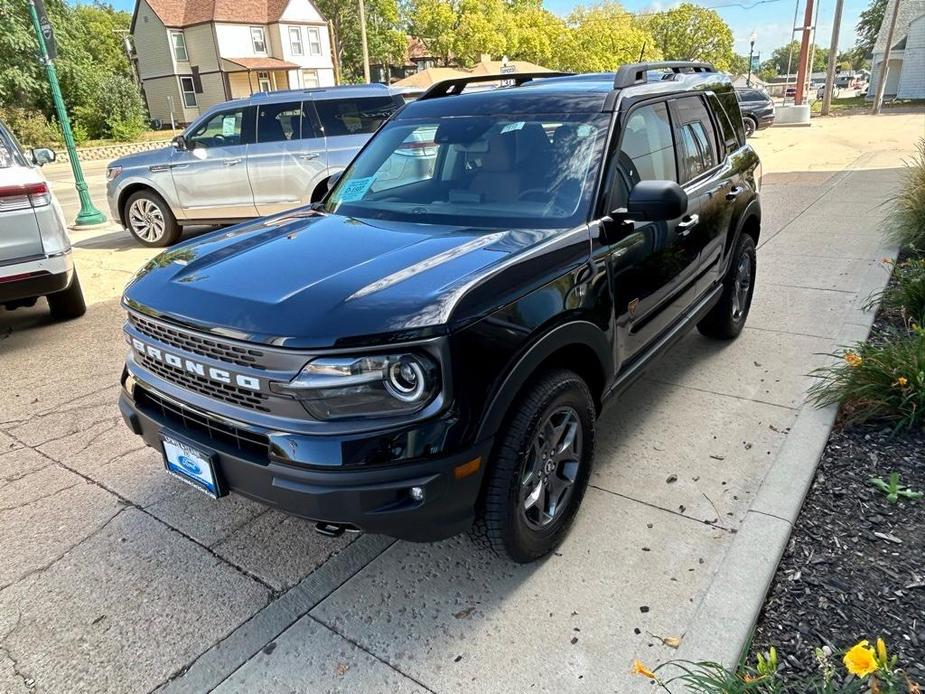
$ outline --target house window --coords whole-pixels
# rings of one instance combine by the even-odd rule
[[[188,55],[185,43],[185,38],[182,31],[171,32],[171,40],[174,56],[176,61],[188,61]]]
[[[197,105],[194,80],[191,76],[180,76],[180,83],[183,99],[184,106],[187,108],[195,108]]]
[[[321,55],[321,42],[319,29],[316,27],[309,27],[307,30],[309,51],[309,55]]]
[[[264,31],[262,27],[251,27],[250,30],[253,49],[255,53],[266,54],[266,47]]]
[[[258,85],[259,91],[268,92],[272,90],[271,81],[270,77],[269,72],[265,71],[258,71],[257,74]]]
[[[317,70],[309,69],[304,69],[301,71],[302,77],[302,84],[303,88],[311,88],[320,86]]]
[[[298,27],[290,27],[289,30],[291,53],[296,56],[303,56],[303,47],[301,29]]]

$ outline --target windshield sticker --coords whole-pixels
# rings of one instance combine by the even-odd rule
[[[340,202],[350,202],[362,199],[375,181],[376,175],[370,177],[354,179],[346,183],[340,192],[339,198]]]

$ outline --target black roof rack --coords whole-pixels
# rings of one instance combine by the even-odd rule
[[[434,84],[425,91],[416,101],[422,101],[461,93],[468,84],[483,82],[512,81],[516,87],[534,79],[571,76],[575,73],[563,72],[527,72],[523,73],[498,74],[492,75],[475,75],[444,80]]]
[[[698,73],[713,73],[718,72],[711,63],[683,61],[663,61],[661,62],[638,63],[620,66],[615,75],[614,82],[614,89],[620,89],[646,83],[648,71],[669,70],[677,74],[686,71]]]

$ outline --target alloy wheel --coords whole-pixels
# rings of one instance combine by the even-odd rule
[[[734,321],[738,322],[742,317],[747,305],[752,282],[752,267],[751,258],[748,253],[743,253],[739,260],[734,280],[734,290],[732,298],[732,317]]]
[[[524,466],[520,493],[521,511],[528,526],[534,530],[543,530],[559,517],[566,507],[578,475],[582,454],[582,424],[577,412],[571,407],[559,407],[548,415],[538,428],[527,454]]]
[[[128,221],[133,232],[144,241],[152,243],[161,239],[165,232],[166,222],[163,211],[155,202],[145,198],[139,198],[130,205],[128,212]]]

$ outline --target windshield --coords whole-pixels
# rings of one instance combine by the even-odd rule
[[[326,212],[355,217],[479,227],[564,228],[586,221],[609,120],[605,114],[532,115],[446,117],[434,120],[398,120],[387,124],[352,163],[325,202]]]
[[[0,122],[0,168],[7,168],[13,166],[28,166],[26,161],[17,142],[11,133]]]

